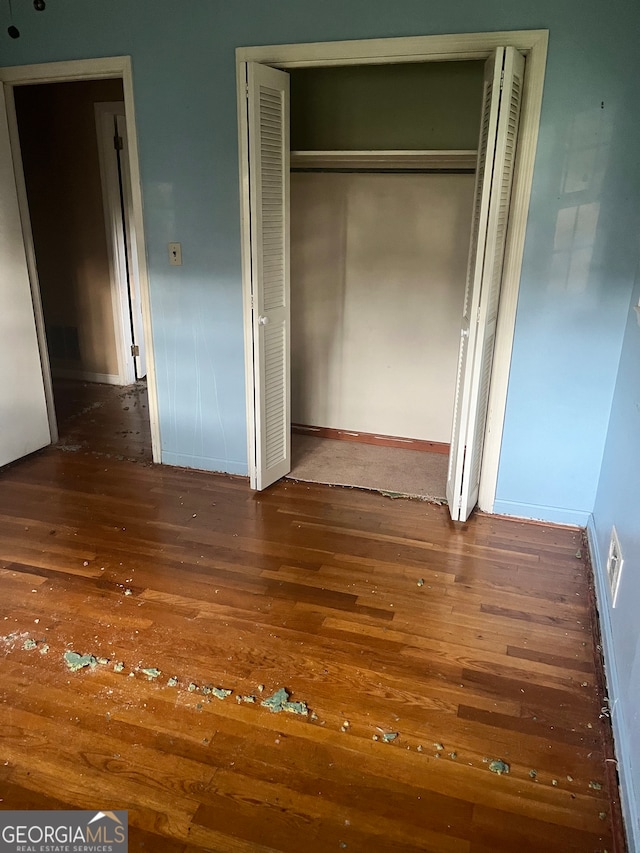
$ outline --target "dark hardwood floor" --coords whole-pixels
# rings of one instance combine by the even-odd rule
[[[244,479],[135,463],[114,447],[102,452],[94,423],[94,450],[49,448],[0,471],[0,808],[128,809],[131,851],[365,851],[479,853],[538,851],[614,851],[612,800],[606,757],[607,718],[601,719],[586,560],[579,531],[478,516],[463,525],[451,525],[444,507],[326,486],[282,482],[261,494],[252,493]],[[310,714],[274,713],[260,703],[283,686]],[[63,655],[71,651],[109,661],[70,672]],[[210,687],[234,691],[227,699],[216,699]]]
[[[67,452],[97,453],[118,459],[130,459],[134,461],[151,462],[152,457],[146,382],[142,381],[125,387],[58,379],[54,383],[54,395],[59,434],[59,447]]]

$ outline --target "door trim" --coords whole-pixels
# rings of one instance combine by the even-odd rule
[[[46,83],[118,78],[122,78],[128,133],[128,160],[131,179],[132,207],[140,285],[147,366],[148,409],[151,433],[153,462],[161,463],[161,451],[155,366],[154,357],[148,271],[147,267],[137,135],[134,101],[131,56],[114,57],[67,61],[0,68],[0,81],[4,86],[7,102],[7,113],[25,247],[43,369],[43,376],[53,442],[57,440],[57,429],[43,315],[33,240],[30,222],[13,91],[16,86]]]
[[[255,391],[253,377],[253,341],[251,295],[251,254],[249,208],[249,162],[246,83],[246,62],[257,62],[283,69],[304,67],[486,59],[497,46],[513,46],[525,55],[526,62],[521,119],[506,246],[483,454],[478,504],[481,510],[493,512],[497,483],[520,279],[542,101],[548,41],[548,29],[481,33],[249,47],[236,49],[242,262],[248,450],[250,481],[255,488]]]

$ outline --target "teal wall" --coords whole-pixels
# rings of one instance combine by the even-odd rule
[[[13,42],[6,35],[8,4],[0,4],[0,56],[3,65],[125,54],[132,55],[148,250],[163,455],[164,462],[246,473],[246,449],[234,49],[244,45],[534,28],[550,29],[550,46],[539,140],[526,241],[498,485],[497,511],[554,520],[586,523],[595,507],[598,543],[604,550],[611,522],[619,525],[628,562],[623,605],[614,613],[606,639],[609,659],[619,677],[619,700],[626,709],[617,730],[619,745],[634,773],[640,765],[637,717],[639,668],[637,619],[639,542],[638,457],[638,330],[628,318],[636,270],[639,226],[638,171],[640,144],[638,105],[640,6],[635,0],[538,0],[534,3],[466,0],[321,0],[247,0],[242,4],[216,0],[53,0],[38,14],[27,0],[14,0],[14,16],[23,38]],[[166,242],[182,242],[184,266],[172,269],[166,262]]]
[[[611,413],[602,469],[591,528],[599,586],[601,623],[605,642],[610,690],[614,710],[613,720],[618,742],[618,754],[626,783],[627,811],[636,834],[636,843],[640,850],[640,619],[637,612],[640,599],[640,441],[640,328],[634,306],[640,302],[640,271],[629,308],[628,319]],[[611,529],[614,524],[617,532],[624,561],[615,608],[611,607],[606,581],[606,567]],[[636,184],[636,191],[640,196],[640,185]]]

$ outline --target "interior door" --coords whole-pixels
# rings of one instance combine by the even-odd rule
[[[51,439],[38,340],[14,174],[5,103],[4,87],[0,83],[0,259],[0,408],[0,466],[16,460],[51,443]]]
[[[452,519],[465,521],[477,503],[499,301],[502,273],[524,73],[524,57],[512,47],[498,48],[485,65],[483,105],[479,144],[473,219],[461,334],[447,485],[447,497]]]
[[[133,222],[131,192],[131,181],[129,167],[126,119],[124,113],[115,115],[115,126],[116,136],[122,140],[122,147],[117,150],[123,229],[125,252],[131,327],[133,345],[137,353],[134,357],[135,373],[136,379],[143,379],[147,374],[140,285],[137,258],[136,234]]]
[[[253,345],[254,361],[256,468],[251,483],[259,490],[265,488],[289,472],[291,467],[290,414],[289,193],[289,78],[286,73],[258,63],[247,63],[247,113],[249,137],[249,176]]]

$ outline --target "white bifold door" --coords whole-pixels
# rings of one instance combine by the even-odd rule
[[[24,245],[7,120],[3,87],[0,83],[0,466],[14,461],[49,444],[51,440],[43,376],[30,282]]]
[[[250,245],[251,312],[254,448],[250,448],[251,486],[261,490],[290,471],[289,225],[289,129],[288,74],[251,61],[247,66],[247,109]],[[452,519],[465,521],[477,502],[507,228],[525,60],[514,48],[500,48],[486,62],[473,218],[462,326],[447,491]]]
[[[472,227],[460,342],[447,485],[447,498],[452,519],[465,521],[477,503],[480,478],[502,275],[523,83],[524,57],[513,48],[498,48],[485,65],[482,115],[479,142]]]
[[[247,115],[249,139],[249,173],[252,299],[253,367],[255,398],[255,467],[251,474],[252,487],[262,490],[290,471],[290,357],[289,204],[289,78],[286,73],[258,63],[247,63]]]

